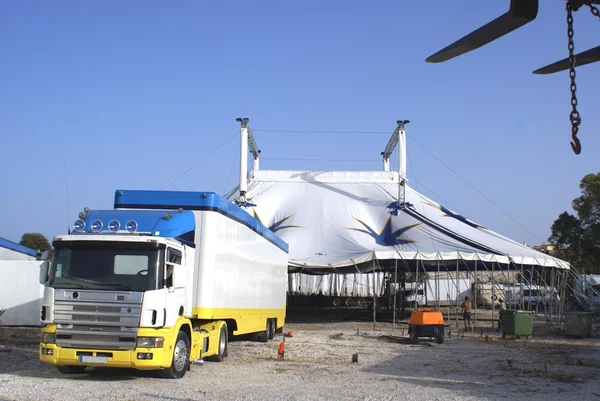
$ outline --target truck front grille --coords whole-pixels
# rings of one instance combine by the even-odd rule
[[[114,291],[72,290],[57,290],[55,292],[54,321],[57,325],[56,336],[56,345],[67,348],[135,350],[137,330],[140,321],[141,307],[143,293]]]

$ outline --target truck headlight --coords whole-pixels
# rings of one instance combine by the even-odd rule
[[[137,340],[136,344],[138,348],[162,348],[164,343],[164,338],[162,337],[138,337]]]
[[[55,344],[56,340],[56,334],[54,333],[41,333],[40,338],[40,342],[42,343],[51,344]]]

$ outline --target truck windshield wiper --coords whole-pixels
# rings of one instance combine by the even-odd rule
[[[87,280],[83,279],[80,281],[84,281],[93,285],[101,287],[111,287],[115,289],[127,290],[131,290],[130,286],[120,284],[99,282],[92,280]]]
[[[112,287],[115,289],[127,290],[131,291],[132,290],[130,286],[120,284],[102,283],[97,283],[95,284],[104,287]]]
[[[50,287],[57,288],[61,288],[65,289],[74,288],[84,289],[87,287],[81,284],[71,282],[65,283],[59,283],[53,282],[49,284]],[[68,287],[63,287],[66,286]]]

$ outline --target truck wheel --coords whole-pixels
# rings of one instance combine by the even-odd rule
[[[85,369],[86,371],[86,366],[70,365],[63,366],[59,365],[55,367],[60,373],[67,374],[79,374],[84,373]]]
[[[339,298],[337,297],[333,299],[332,304],[333,307],[341,307],[342,303],[342,300]]]
[[[268,328],[269,326],[268,335],[268,339],[273,339],[275,335],[276,329],[276,319],[268,319]]]
[[[444,340],[444,333],[439,333],[436,338],[438,344],[442,344]]]
[[[190,354],[190,344],[189,339],[186,333],[180,330],[177,337],[174,348],[172,362],[170,368],[166,369],[165,376],[169,378],[178,379],[182,378],[185,374],[188,368],[190,361],[189,362]]]
[[[209,358],[209,360],[217,362],[222,362],[228,355],[228,330],[226,325],[223,325],[220,330],[218,348],[217,354]]]

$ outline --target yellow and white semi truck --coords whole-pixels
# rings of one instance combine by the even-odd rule
[[[194,360],[205,359],[221,361],[227,356],[229,336],[254,333],[258,341],[268,341],[285,322],[288,245],[240,207],[213,192],[116,190],[114,210],[83,210],[71,234],[55,236],[53,259],[42,263],[39,280],[45,287],[41,315],[42,327],[39,354],[41,361],[54,365],[61,373],[83,373],[87,367],[133,368],[143,370],[162,370],[167,377],[182,378]]]

